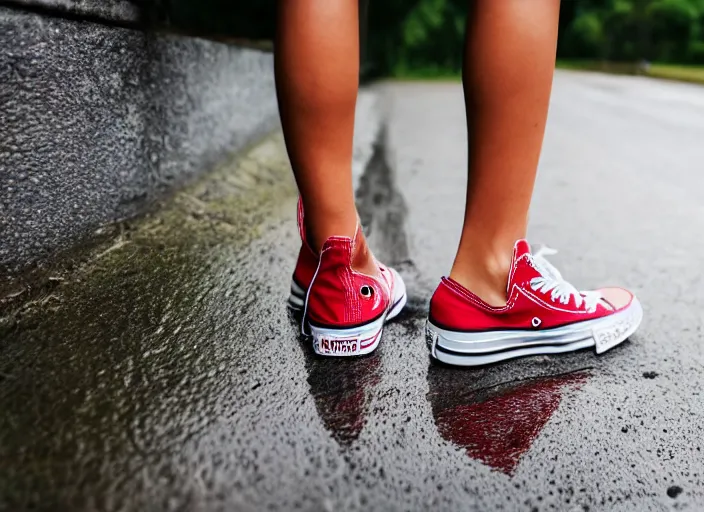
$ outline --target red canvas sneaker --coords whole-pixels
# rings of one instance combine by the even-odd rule
[[[515,245],[507,289],[508,301],[505,307],[492,307],[452,279],[444,278],[432,297],[426,335],[433,357],[448,364],[468,366],[488,364],[507,359],[531,355],[560,353],[594,347],[599,355],[622,342],[635,332],[642,319],[642,306],[632,293],[620,288],[606,288],[595,291],[581,292],[564,280],[560,274],[544,257],[549,251],[540,251],[533,255],[527,242],[520,239]]]
[[[355,237],[331,237],[324,244],[318,257],[306,242],[302,202],[299,200],[298,221],[302,244],[292,281],[289,308],[303,312],[303,333],[312,336],[314,351],[320,355],[333,356],[351,356],[367,354],[375,350],[379,343],[385,322],[397,316],[405,306],[407,298],[404,282],[396,271],[377,262],[377,271],[374,276],[355,271],[355,259],[367,251],[364,238],[358,226]]]

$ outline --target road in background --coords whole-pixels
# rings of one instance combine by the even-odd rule
[[[226,235],[208,243],[151,242],[161,256],[150,266],[140,266],[140,244],[119,266],[103,268],[65,292],[50,315],[22,323],[0,348],[0,508],[146,510],[540,510],[699,510],[704,504],[703,411],[702,289],[700,266],[704,252],[704,173],[704,88],[632,77],[558,72],[531,220],[531,240],[561,249],[553,260],[567,278],[583,288],[616,283],[634,289],[645,306],[643,328],[628,342],[599,358],[589,351],[562,356],[528,358],[481,369],[456,369],[431,363],[422,333],[429,297],[440,276],[449,269],[459,235],[466,177],[465,128],[460,84],[388,83],[378,87],[389,119],[357,188],[360,214],[379,257],[397,265],[407,279],[411,296],[407,311],[387,329],[381,348],[372,356],[348,361],[316,358],[283,307],[299,242],[294,224],[295,196],[285,195],[244,248],[228,244]],[[158,226],[181,223],[177,214],[155,221]]]

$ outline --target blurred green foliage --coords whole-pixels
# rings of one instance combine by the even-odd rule
[[[409,76],[407,75],[428,76],[448,74],[460,69],[463,49],[462,44],[468,1],[448,0],[371,0],[368,15],[368,23],[366,65],[373,75]]]
[[[608,60],[618,62],[632,62],[644,60],[685,64],[704,64],[704,0],[563,0],[560,19],[560,38],[557,55],[563,59]],[[372,0],[370,5],[367,59],[374,75],[411,76],[446,75],[459,72],[461,65],[465,18],[470,0]]]
[[[559,59],[617,62],[637,62],[643,60],[681,64],[704,64],[704,0],[562,0],[558,54]],[[364,41],[364,74],[368,76],[438,77],[457,75],[461,67],[466,16],[472,0],[359,0],[369,8],[362,9]],[[132,0],[149,7],[151,18],[159,24],[199,34],[260,40],[274,38],[276,0]]]

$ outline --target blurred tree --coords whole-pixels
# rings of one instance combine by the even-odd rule
[[[640,58],[637,51],[638,30],[635,3],[633,0],[613,0],[607,10],[603,11],[603,19],[606,35],[606,46],[603,57],[609,60],[624,61],[632,61]]]
[[[371,2],[369,17],[369,58],[374,74],[389,74],[406,75],[410,73],[435,74],[459,70],[461,66],[465,17],[467,10],[467,0],[386,0]]]
[[[603,57],[606,46],[606,36],[601,18],[596,12],[587,11],[578,15],[567,29],[562,38],[563,44],[568,47],[568,52],[570,56],[592,58],[596,56]]]
[[[700,14],[692,1],[685,0],[656,0],[649,5],[647,11],[652,29],[652,36],[657,42],[655,58],[663,61],[672,62],[688,60],[690,44],[696,42],[697,30],[697,24]]]

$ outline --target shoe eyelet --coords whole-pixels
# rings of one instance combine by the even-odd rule
[[[363,285],[360,289],[360,293],[362,296],[366,298],[370,298],[373,294],[373,289],[371,286],[367,285]]]
[[[536,328],[540,326],[542,322],[540,318],[536,317],[534,317],[531,322],[533,327]]]

